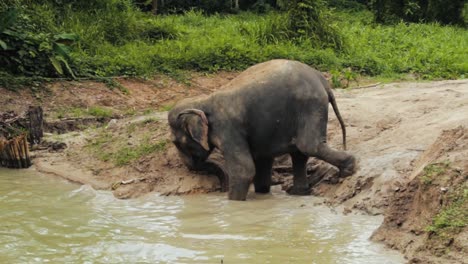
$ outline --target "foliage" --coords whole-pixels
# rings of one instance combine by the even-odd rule
[[[337,78],[351,79],[360,74],[389,77],[411,74],[422,79],[447,78],[463,78],[468,70],[468,55],[465,51],[468,39],[468,32],[463,28],[433,24],[413,24],[399,23],[393,26],[374,24],[371,11],[351,9],[353,11],[339,10],[331,11],[323,7],[325,1],[264,1],[263,3],[282,10],[260,14],[248,12],[206,15],[201,11],[191,10],[181,14],[156,16],[140,11],[131,0],[72,0],[68,1],[50,0],[8,0],[5,4],[0,2],[0,11],[7,15],[2,15],[0,39],[7,47],[0,43],[0,85],[21,84],[58,76],[98,79],[125,91],[110,76],[150,76],[157,72],[167,74],[182,80],[183,71],[189,70],[213,72],[220,70],[242,70],[258,62],[279,58],[299,60],[324,71],[333,71],[339,73]],[[254,3],[240,1],[241,8],[251,8]],[[15,36],[4,34],[5,30],[15,32]]]
[[[421,179],[422,183],[427,185],[432,183],[434,181],[435,177],[437,177],[443,174],[448,170],[450,166],[450,162],[445,162],[443,163],[436,163],[428,165],[423,169],[423,173],[421,177]]]
[[[336,88],[342,88],[340,87],[348,88],[350,84],[351,80],[352,81],[358,82],[358,74],[355,72],[350,68],[346,68],[341,71],[334,70],[330,71],[331,77],[331,82],[333,87]]]
[[[141,157],[152,153],[161,151],[165,150],[167,145],[167,141],[160,141],[155,143],[151,143],[149,139],[144,139],[142,143],[137,146],[132,147],[126,146],[120,148],[114,153],[110,154],[109,158],[114,161],[117,166],[121,166],[126,165],[137,159]]]
[[[91,106],[93,107],[85,108],[81,108],[77,107],[67,108],[58,109],[56,110],[57,114],[57,118],[61,119],[62,118],[71,117],[76,118],[80,118],[88,116],[91,116],[99,118],[109,118],[113,116],[114,114],[112,110],[107,108],[105,108],[98,106]]]
[[[120,136],[115,136],[111,133],[100,130],[99,134],[93,138],[93,140],[86,145],[87,149],[95,154],[97,158],[103,161],[110,161],[119,166],[127,165],[134,161],[135,161],[142,157],[150,154],[156,152],[164,151],[167,147],[167,140],[153,141],[147,135],[138,144],[130,144]],[[135,122],[132,125],[127,127],[127,133],[133,133],[136,126]],[[147,122],[142,125],[147,125],[154,122]]]
[[[79,37],[75,34],[61,33],[55,34],[53,30],[46,32],[41,32],[42,28],[48,26],[43,22],[39,23],[37,17],[33,16],[25,9],[18,9],[14,8],[0,9],[0,50],[0,70],[4,71],[11,74],[22,74],[28,76],[42,76],[47,77],[51,76],[64,75],[75,77],[74,73],[69,64],[71,60],[70,55],[70,47]],[[45,8],[42,9],[38,7],[38,17],[51,15],[49,10]]]
[[[464,24],[463,11],[466,1],[464,0],[452,0],[448,1],[444,0],[407,0],[403,1],[383,0],[372,0],[371,5],[376,15],[376,19],[378,22],[389,23],[396,23],[402,20],[410,22],[438,22],[444,24],[457,24],[462,25]]]
[[[426,228],[427,231],[435,233],[439,235],[443,235],[448,232],[456,232],[461,229],[468,225],[468,189],[465,182],[465,185],[457,189],[449,195],[449,203],[442,208],[441,210],[434,218],[431,225]]]
[[[295,33],[294,37],[305,37],[310,38],[315,47],[325,46],[334,48],[340,51],[343,47],[343,42],[336,27],[330,18],[330,14],[327,10],[324,0],[291,0],[288,7],[290,28]]]
[[[363,74],[388,76],[402,74],[411,74],[418,78],[426,79],[443,78],[463,78],[468,71],[468,55],[465,51],[468,44],[468,31],[461,28],[436,24],[411,24],[401,23],[391,26],[373,24],[368,12],[350,13],[342,12],[338,23],[347,44],[347,53],[343,56],[344,60],[343,67],[350,67],[355,71]]]

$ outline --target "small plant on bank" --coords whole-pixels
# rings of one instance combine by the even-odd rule
[[[94,106],[87,109],[87,113],[92,116],[100,118],[109,118],[113,116],[113,111],[110,109],[97,106]]]
[[[143,156],[148,155],[154,152],[157,152],[165,150],[167,146],[167,141],[165,140],[160,141],[156,142],[150,142],[150,138],[145,138],[142,143],[136,146],[130,147],[126,146],[119,149],[114,153],[112,155],[112,159],[117,166],[121,166],[129,164],[133,161],[137,160]]]
[[[145,125],[153,123],[158,122],[158,119],[154,117],[149,117],[147,118],[146,118],[141,122]]]
[[[450,167],[450,163],[451,162],[448,161],[441,163],[436,163],[428,165],[423,169],[423,173],[421,177],[420,178],[422,183],[426,185],[428,185],[432,183],[435,179],[435,178],[440,176],[447,172],[447,171]]]
[[[426,231],[435,233],[438,235],[444,236],[446,233],[453,232],[457,232],[468,225],[468,188],[465,181],[465,184],[460,188],[456,190],[448,197],[449,201],[448,205],[444,206],[438,214],[434,217],[431,225],[426,228]]]
[[[87,117],[91,116],[99,118],[111,118],[114,114],[113,110],[111,109],[98,106],[91,106],[93,107],[85,108],[76,107],[72,108],[61,108],[56,110],[56,115],[58,119],[67,118],[80,118]]]
[[[174,106],[174,104],[164,104],[166,105],[161,105],[163,106],[159,107],[158,111],[162,112],[163,111],[170,111]]]

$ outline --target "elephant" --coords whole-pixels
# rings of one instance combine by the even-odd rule
[[[357,168],[357,160],[353,155],[345,151],[334,150],[327,145],[328,102],[330,103],[341,125],[344,150],[346,150],[346,128],[337,106],[335,98],[327,81],[320,72],[307,65],[297,61],[278,59],[254,65],[229,82],[224,88],[205,97],[189,98],[179,102],[168,112],[168,121],[171,132],[171,139],[176,147],[183,162],[191,170],[202,170],[212,150],[218,148],[224,157],[224,166],[229,178],[228,187],[228,199],[245,201],[252,180],[256,193],[270,193],[272,166],[275,157],[289,153],[292,160],[294,179],[289,194],[306,195],[311,193],[306,177],[306,164],[309,157],[316,157],[337,167],[340,171],[340,177],[352,175]]]

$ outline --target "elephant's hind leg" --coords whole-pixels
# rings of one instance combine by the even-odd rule
[[[304,153],[296,152],[291,154],[293,169],[294,176],[293,181],[293,185],[288,191],[289,194],[296,195],[310,195],[311,191],[307,181],[306,167],[308,159],[308,156],[303,154]]]
[[[357,168],[355,157],[344,151],[338,151],[331,148],[326,144],[327,126],[327,117],[328,115],[326,107],[322,109],[316,109],[315,114],[305,115],[309,118],[302,119],[303,123],[300,127],[298,132],[297,145],[296,145],[299,150],[306,155],[316,157],[333,165],[340,169],[340,176],[345,177],[353,174]]]
[[[269,157],[267,158],[259,158],[255,159],[255,165],[256,173],[254,178],[254,182],[255,192],[258,193],[269,193],[270,191],[271,181],[273,158]]]
[[[357,169],[357,163],[356,158],[352,155],[346,152],[342,151],[338,151],[331,148],[325,143],[321,143],[318,147],[318,150],[315,156],[318,158],[323,160],[337,167],[340,171],[340,177],[344,177],[349,176],[355,173]]]

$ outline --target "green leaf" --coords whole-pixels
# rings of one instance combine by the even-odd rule
[[[6,50],[8,48],[6,43],[4,41],[0,40],[0,47],[4,49],[2,50]]]
[[[18,14],[18,13],[17,9],[13,8],[11,8],[1,13],[0,14],[0,33],[2,33],[8,28],[14,24],[17,18]]]
[[[67,46],[63,44],[58,43],[54,43],[53,45],[53,49],[54,53],[55,53],[60,56],[66,59],[66,60],[70,60],[69,54],[70,50],[69,50],[68,46]]]
[[[63,33],[61,34],[55,35],[54,38],[55,42],[58,43],[62,44],[69,45],[79,40],[79,36],[77,34],[71,33]]]
[[[59,60],[55,57],[49,57],[49,59],[57,72],[58,73],[61,75],[63,75],[63,69]]]
[[[76,77],[73,71],[66,60],[62,58],[61,58],[67,70],[74,80],[75,78],[76,80]]]
[[[62,64],[66,66],[65,67],[70,75],[71,75],[73,79],[76,79],[76,77],[73,71],[69,65],[67,60],[64,58],[60,56],[56,56],[55,59],[59,62],[64,63]],[[62,69],[61,65],[60,68]],[[62,73],[63,75],[63,72]]]

